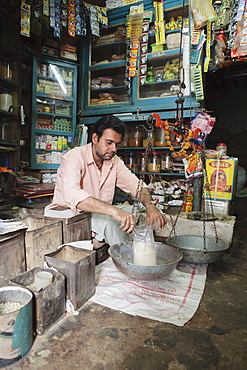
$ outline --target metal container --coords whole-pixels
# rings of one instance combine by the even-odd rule
[[[158,278],[167,276],[173,272],[182,258],[183,257],[181,252],[179,249],[166,244],[160,243],[155,243],[155,247],[157,255],[157,266],[146,266],[134,265],[133,260],[134,256],[132,242],[122,243],[111,246],[108,251],[117,269],[128,276],[132,278],[147,280],[153,280]]]
[[[80,212],[79,214],[70,218],[66,219],[62,219],[62,225],[63,243],[61,244],[66,244],[71,242],[85,240],[89,240],[91,237],[91,214],[88,212]]]
[[[25,229],[22,230],[5,234],[0,237],[0,286],[4,286],[4,285],[8,284],[9,280],[18,274],[22,273],[26,270],[25,255]]]
[[[214,238],[205,237],[205,251],[204,248],[204,237],[199,236],[187,235],[181,235],[179,236],[172,236],[167,238],[166,241],[170,245],[178,247],[182,250],[183,256],[183,261],[190,263],[198,263],[205,264],[212,263],[216,262],[222,258],[226,251],[230,246],[221,240],[217,240]]]
[[[49,267],[53,267],[60,272],[66,277],[66,289],[67,295],[76,310],[80,308],[86,301],[94,295],[95,291],[95,251],[78,248],[68,245],[64,245],[55,252],[45,255],[45,259]]]
[[[33,295],[28,289],[21,287],[8,286],[0,288],[0,364],[0,368],[8,366],[25,356],[32,346],[34,338],[33,333]]]
[[[65,316],[66,312],[65,289],[65,279],[64,275],[51,269],[46,269],[38,267],[33,269],[11,279],[13,283],[26,287],[32,291],[34,295],[35,301],[35,314],[36,312],[35,322],[36,334],[42,335],[50,328],[58,322],[61,318]],[[52,283],[45,288],[38,292],[36,291],[34,283],[36,273],[41,271],[49,271],[53,275],[53,279]]]
[[[234,201],[229,201],[209,199],[204,199],[205,207],[205,212],[210,213],[212,213],[212,208],[213,208],[214,215],[215,214],[222,215],[230,215],[234,214]]]
[[[55,251],[60,244],[61,246],[63,242],[62,227],[62,221],[55,219],[47,219],[43,217],[34,217],[30,216],[22,220],[28,227],[28,228],[25,234],[25,238],[26,260],[27,270],[37,267],[43,267],[44,263],[44,258],[45,254],[50,253]]]

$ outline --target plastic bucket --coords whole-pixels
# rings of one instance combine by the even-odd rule
[[[0,287],[0,369],[15,362],[24,357],[31,347],[34,339],[33,334],[33,294],[26,288],[10,286]]]

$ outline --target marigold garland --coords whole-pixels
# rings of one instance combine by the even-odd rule
[[[170,132],[168,131],[169,127],[169,123],[168,121],[164,121],[165,138],[166,138],[168,146],[169,146],[170,150],[171,151],[173,152],[172,155],[174,157],[182,156],[186,158],[187,160],[188,156],[186,150],[190,148],[192,145],[192,143],[190,143],[193,133],[191,130],[188,130],[188,134],[185,138],[185,142],[184,140],[181,144],[181,150],[177,152],[174,151],[175,149],[170,139]],[[193,148],[193,152],[195,149],[196,148]]]

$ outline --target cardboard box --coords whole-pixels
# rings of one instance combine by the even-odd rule
[[[60,56],[61,58],[65,58],[73,61],[77,61],[77,53],[75,53],[63,50],[60,50]]]
[[[59,57],[59,50],[49,47],[43,46],[42,49],[42,54],[54,57]]]
[[[210,198],[214,200],[221,200],[230,201],[234,198],[236,190],[236,182],[237,168],[238,160],[235,158],[230,158],[228,159],[206,159],[206,175],[204,181],[205,185],[204,196],[206,198]]]
[[[77,48],[78,47],[69,45],[61,44],[60,46],[60,50],[63,51],[68,51],[70,52],[75,53],[77,52]]]

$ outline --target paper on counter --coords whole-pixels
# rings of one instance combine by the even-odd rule
[[[0,235],[3,235],[8,233],[17,231],[23,229],[28,228],[27,224],[26,226],[22,221],[17,222],[0,220]]]

